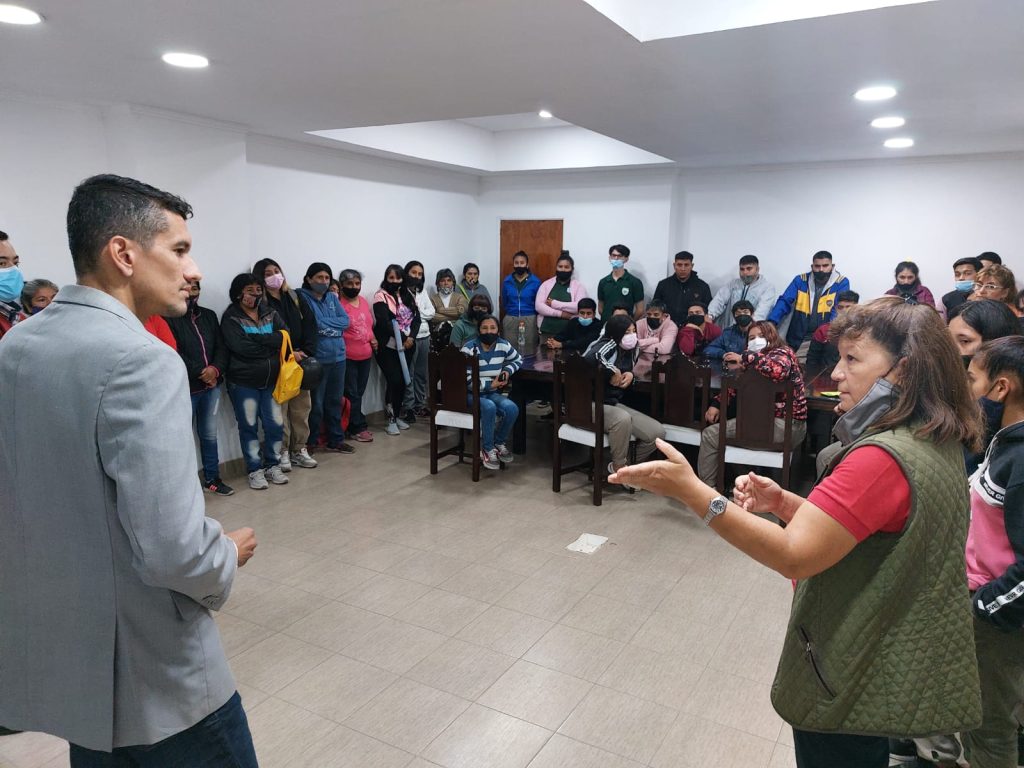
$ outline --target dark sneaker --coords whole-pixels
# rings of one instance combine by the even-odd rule
[[[430,409],[426,406],[421,406],[415,410],[415,416],[423,418],[429,418],[431,414]]]
[[[220,496],[230,496],[234,494],[234,490],[230,486],[225,483],[218,477],[211,481],[203,483],[204,490]]]
[[[355,452],[355,448],[351,445],[345,442],[343,442],[337,445],[330,445],[326,446],[326,450],[330,452],[336,452],[346,454],[351,454]]]
[[[408,424],[416,423],[416,416],[415,412],[411,409],[404,409],[398,418]]]
[[[499,461],[504,464],[512,463],[514,461],[514,457],[512,453],[505,444],[496,444],[495,447],[496,454]]]

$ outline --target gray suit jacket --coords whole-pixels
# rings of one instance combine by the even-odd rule
[[[227,598],[236,569],[237,550],[216,521],[205,517],[191,426],[191,409],[185,368],[177,353],[148,333],[123,304],[101,291],[77,285],[64,288],[48,310],[14,327],[0,344],[0,723],[15,729],[46,731],[93,750],[157,742],[193,725],[224,704],[236,690],[210,609],[219,609]]]

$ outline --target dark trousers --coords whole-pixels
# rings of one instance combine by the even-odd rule
[[[861,736],[831,733],[817,733],[799,730],[794,727],[793,731],[797,768],[887,768],[889,761],[889,740],[885,737]]]
[[[385,382],[385,406],[389,406],[394,417],[400,416],[406,387],[398,354],[394,349],[382,348],[376,352],[376,358]],[[411,352],[405,351],[407,362],[411,357]]]
[[[350,406],[349,424],[347,431],[349,435],[353,436],[367,429],[367,420],[362,408],[362,401],[368,382],[371,366],[371,357],[364,360],[347,360],[345,372],[345,396],[349,398]]]
[[[222,707],[193,726],[153,745],[120,747],[110,752],[94,751],[70,744],[70,768],[257,768],[258,765],[246,716],[237,691]]]
[[[319,441],[322,423],[326,425],[327,445],[334,448],[342,443],[344,438],[341,425],[342,402],[345,392],[345,383],[346,361],[327,364],[322,364],[323,372],[319,385],[312,393],[312,407],[309,418],[310,437],[309,443],[315,446]]]

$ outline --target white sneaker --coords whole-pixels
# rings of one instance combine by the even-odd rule
[[[297,466],[304,468],[314,468],[318,466],[318,462],[309,454],[307,449],[304,448],[299,451],[292,454],[291,458],[293,463]]]
[[[288,473],[292,471],[292,467],[291,459],[288,451],[283,451],[280,456],[279,463],[282,472]]]
[[[259,469],[248,474],[248,483],[250,488],[254,490],[266,490],[269,486],[263,469]]]
[[[500,466],[496,450],[487,451],[482,449],[480,453],[481,462],[486,469],[493,470],[498,470]]]
[[[391,436],[395,436],[400,434],[400,429],[396,420],[394,419],[390,419],[385,430],[387,435]]]
[[[400,418],[396,418],[395,422],[397,426],[400,430],[408,430],[411,428],[409,423]]]
[[[514,461],[514,457],[512,453],[505,444],[496,444],[495,449],[498,459],[501,463],[508,464],[512,463]]]
[[[280,485],[283,484],[287,484],[289,481],[282,470],[280,466],[276,465],[266,469],[265,472],[266,477],[271,483]]]

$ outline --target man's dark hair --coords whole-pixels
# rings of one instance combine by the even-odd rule
[[[836,299],[836,303],[843,302],[848,302],[859,303],[860,296],[857,292],[850,290],[838,292]]]
[[[759,260],[757,256],[750,254],[742,256],[739,260],[739,265],[742,266],[752,264],[757,265],[759,264]]]
[[[738,310],[749,310],[753,314],[755,310],[753,303],[745,299],[741,299],[734,303],[731,308],[731,312],[734,316]]]
[[[689,261],[692,263],[694,260],[693,254],[691,252],[683,250],[684,251],[677,252],[674,257],[674,261]]]
[[[820,250],[812,256],[812,261],[817,260],[826,259],[833,262],[833,255],[828,251],[824,250]]]
[[[6,232],[0,231],[0,242],[6,241],[10,239],[9,238]]]
[[[618,344],[621,342],[623,337],[634,322],[632,317],[620,315],[611,317],[605,324],[602,335],[606,338],[613,340]]]
[[[659,311],[663,313],[667,313],[667,305],[661,300],[657,299],[653,299],[647,304],[646,308],[648,311],[653,310]]]
[[[614,252],[618,252],[621,256],[625,258],[629,258],[630,254],[630,249],[626,246],[622,244],[615,244],[609,247],[609,256]]]
[[[164,212],[173,213],[187,219],[193,215],[191,205],[181,198],[134,179],[110,174],[102,174],[85,179],[74,191],[67,211],[67,235],[76,275],[81,276],[90,274],[96,269],[101,251],[113,237],[120,236],[135,240],[145,248],[151,244],[155,236],[168,228]]]
[[[955,261],[952,266],[954,270],[960,266],[968,265],[973,267],[976,271],[980,271],[984,266],[978,257],[965,257]]]
[[[989,251],[979,254],[977,258],[980,260],[985,260],[990,262],[993,264],[997,264],[1002,265],[1002,261],[1001,256],[997,253]]]
[[[597,308],[597,304],[595,300],[588,297],[580,299],[577,305],[577,310],[588,309],[596,312]]]
[[[706,315],[708,311],[708,305],[705,304],[699,301],[694,301],[687,304],[687,308],[688,310],[693,307],[699,307]]]
[[[630,304],[621,302],[616,304],[612,307],[612,312],[615,312],[617,310],[621,310],[632,316],[632,312],[633,308]]]
[[[449,278],[455,283],[456,279],[453,271],[449,268],[443,268],[437,271],[435,282],[435,286],[439,285],[442,279]],[[466,268],[467,269],[469,268],[468,264]],[[475,265],[471,265],[475,268]]]

